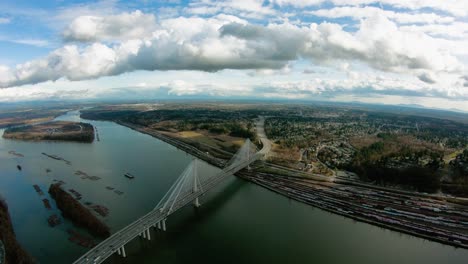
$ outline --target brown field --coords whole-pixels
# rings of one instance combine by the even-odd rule
[[[70,109],[53,109],[49,110],[43,109],[45,110],[31,109],[24,109],[26,110],[7,111],[0,112],[0,128],[10,127],[11,126],[26,125],[38,123],[47,122],[64,113]]]
[[[236,149],[242,145],[245,139],[237,137],[233,137],[228,135],[222,134],[216,134],[210,133],[205,130],[199,130],[195,131],[191,131],[169,132],[163,132],[173,137],[180,138],[192,141],[206,146],[212,148],[219,148],[226,151],[232,150]]]

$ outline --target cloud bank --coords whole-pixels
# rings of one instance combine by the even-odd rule
[[[193,71],[217,81],[194,82],[160,78],[156,83],[142,79],[135,83],[145,82],[145,86],[137,85],[131,89],[161,89],[174,96],[201,94],[216,96],[229,96],[233,90],[236,94],[271,97],[302,98],[318,95],[331,96],[338,94],[381,95],[448,98],[455,100],[468,100],[468,1],[402,0],[270,0],[229,0],[225,1],[195,0],[188,3],[176,1],[152,11],[140,11],[133,8],[115,8],[117,1],[107,1],[88,6],[84,4],[64,9],[48,21],[65,21],[59,34],[59,45],[43,56],[15,65],[0,65],[0,87],[19,90],[23,87],[57,86],[51,83],[85,82],[124,74],[145,72],[160,76],[173,76],[174,70],[183,75]],[[13,41],[43,48],[53,42],[37,38],[8,38]],[[15,22],[18,18],[0,19],[3,28]],[[223,85],[217,76],[238,76]],[[93,91],[86,95],[97,95]],[[35,96],[44,94],[36,91]],[[69,90],[68,94],[78,95]]]
[[[306,59],[316,64],[325,64],[340,61],[356,61],[364,63],[373,69],[389,72],[411,72],[424,82],[428,82],[427,73],[421,75],[420,71],[430,72],[434,75],[440,73],[461,74],[466,67],[449,51],[438,45],[429,35],[404,30],[380,13],[361,20],[357,32],[347,32],[339,24],[324,22],[319,24],[315,23],[305,26],[296,25],[288,22],[263,25],[253,24],[236,17],[225,15],[219,15],[211,18],[183,17],[168,19],[156,24],[154,16],[137,11],[114,16],[101,17],[84,16],[76,18],[64,32],[66,41],[94,42],[88,45],[68,44],[52,52],[44,58],[20,64],[13,68],[2,66],[0,70],[0,87],[9,87],[36,83],[63,78],[74,81],[110,76],[140,70],[195,70],[212,72],[227,69],[280,69],[292,61]],[[99,40],[118,43],[95,42]]]

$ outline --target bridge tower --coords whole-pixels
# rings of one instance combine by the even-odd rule
[[[197,159],[194,159],[193,161],[193,165],[194,167],[192,171],[193,185],[192,191],[193,193],[197,193],[200,191],[201,185],[200,181],[198,177],[198,163],[199,163]],[[199,201],[199,197],[197,196],[194,201],[194,203],[193,203],[196,208],[200,207],[201,205]]]
[[[213,188],[225,179],[246,167],[252,162],[262,157],[256,151],[256,147],[247,139],[243,145],[220,172],[214,173],[198,173],[200,162],[195,159],[192,161],[177,179],[154,209],[103,241],[84,255],[74,262],[74,264],[88,264],[92,262],[96,264],[101,263],[114,253],[117,253],[124,257],[126,256],[125,246],[130,240],[140,236],[149,240],[151,239],[150,230],[151,227],[157,227],[165,232],[166,228],[166,220],[172,213],[185,206],[192,203],[196,206],[200,206],[199,197]]]
[[[245,145],[247,150],[246,152],[247,160],[251,161],[250,160],[251,153],[251,148],[252,148],[250,139],[247,139],[244,145]],[[251,171],[250,162],[247,167],[248,171]]]

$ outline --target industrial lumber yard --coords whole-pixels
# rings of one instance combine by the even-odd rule
[[[453,199],[450,203],[443,197],[401,192],[397,190],[379,188],[355,186],[343,182],[339,183],[327,182],[254,172],[240,174],[241,177],[283,195],[325,210],[361,221],[402,232],[460,247],[468,248],[468,205],[468,200]]]

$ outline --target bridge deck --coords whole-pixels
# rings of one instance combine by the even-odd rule
[[[263,156],[263,154],[259,152],[248,157],[248,159],[229,166],[224,169],[221,172],[201,183],[202,188],[196,192],[192,190],[179,194],[177,200],[171,208],[170,210],[161,206],[154,209],[117,232],[96,246],[74,262],[75,264],[90,263],[101,263],[129,242],[150,228],[155,226],[177,210],[189,204],[216,186],[227,177],[236,173]]]

